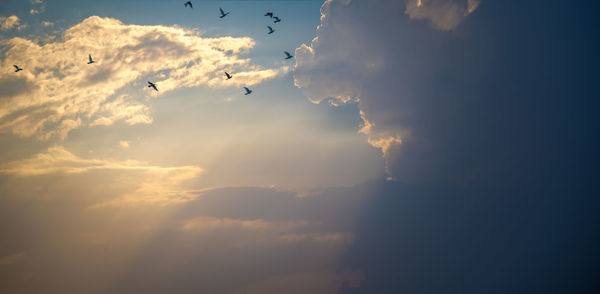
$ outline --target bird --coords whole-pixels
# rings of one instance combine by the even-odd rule
[[[193,9],[193,5],[192,5],[191,1],[188,1],[184,3],[184,6],[187,7],[188,6],[192,9]]]
[[[268,34],[271,34],[275,31],[271,28],[273,27],[267,26],[269,30]]]
[[[265,12],[267,13],[263,16],[268,16],[272,18],[273,18],[273,12]]]
[[[221,13],[220,18],[223,18],[231,12],[229,12],[225,13],[222,8],[219,8],[220,12]]]
[[[248,95],[252,93],[252,90],[248,89],[250,88],[245,87],[244,88],[246,92],[244,95]]]
[[[23,69],[16,65],[12,65],[15,67],[15,72],[17,72],[23,70]]]
[[[149,81],[148,82],[148,87],[152,88],[158,92],[158,90],[155,84]]]
[[[285,51],[284,52],[286,56],[284,59],[290,59],[294,57],[294,56],[289,53],[290,52]]]
[[[232,77],[229,73],[225,72],[225,76],[227,77],[227,80],[231,79]]]
[[[276,19],[272,22],[277,23],[281,21],[282,20],[278,17],[276,16],[272,18]]]
[[[91,64],[96,62],[92,59],[91,54],[90,53],[89,58],[89,62],[86,64]]]

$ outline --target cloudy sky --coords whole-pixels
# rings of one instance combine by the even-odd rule
[[[584,3],[469,0],[350,0],[191,1],[194,8],[184,7],[184,1],[108,1],[6,0],[0,6],[0,293],[590,293],[599,288],[600,192],[598,188],[600,158],[597,80],[599,43],[597,5]],[[219,7],[231,14],[219,19]],[[147,81],[154,81],[159,91],[147,87]],[[267,10],[282,20],[274,23]],[[284,60],[286,50],[295,57]],[[245,96],[243,86],[254,91]]]

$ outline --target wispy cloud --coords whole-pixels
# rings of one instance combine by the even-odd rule
[[[149,116],[147,105],[124,93],[126,87],[137,86],[141,94],[146,80],[155,81],[161,94],[183,87],[195,87],[203,85],[213,87],[237,86],[241,83],[253,85],[282,73],[288,69],[265,69],[250,65],[250,60],[239,56],[254,47],[254,41],[247,37],[204,38],[196,31],[174,26],[146,26],[125,24],[116,19],[92,16],[64,32],[60,40],[43,44],[18,37],[2,41],[6,54],[0,63],[4,71],[0,83],[4,89],[0,94],[3,98],[0,102],[0,129],[8,130],[21,137],[34,137],[43,140],[56,136],[64,138],[71,130],[81,127],[111,124],[122,119],[128,124],[151,123],[153,119]],[[233,83],[221,83],[224,70],[236,73],[240,79]],[[15,74],[11,69],[13,64],[18,64],[25,69]],[[88,54],[91,54],[96,63],[87,65]],[[158,95],[149,89],[145,89],[147,95]],[[5,26],[14,26],[15,20]]]
[[[29,158],[13,161],[0,165],[0,174],[12,175],[22,177],[40,176],[50,174],[84,174],[96,171],[113,171],[108,177],[119,177],[118,172],[131,173],[134,177],[135,181],[129,186],[129,190],[119,197],[96,205],[98,206],[114,205],[118,206],[136,203],[167,203],[185,201],[195,197],[197,191],[186,190],[180,188],[181,183],[199,176],[204,169],[196,166],[185,166],[167,167],[151,165],[144,162],[133,160],[120,161],[105,159],[88,159],[80,157],[70,152],[61,146],[50,147],[46,152],[35,154]],[[103,179],[116,185],[118,179]]]
[[[31,15],[40,14],[44,12],[45,12],[46,6],[46,1],[44,0],[30,0],[30,2],[35,8],[30,9],[30,11],[29,11]]]

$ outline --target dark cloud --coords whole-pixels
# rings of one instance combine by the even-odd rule
[[[7,241],[0,246],[0,268],[4,293],[133,293],[187,293],[196,291],[218,293],[272,293],[284,291],[288,293],[441,293],[526,293],[540,291],[547,293],[589,293],[598,284],[595,280],[600,257],[595,248],[600,236],[595,226],[600,220],[596,212],[599,201],[591,191],[581,188],[574,192],[568,181],[525,187],[503,183],[477,188],[443,184],[404,184],[390,181],[366,183],[352,187],[322,189],[300,198],[294,193],[262,188],[226,188],[205,192],[195,200],[181,205],[88,208],[104,194],[95,190],[95,199],[75,196],[91,192],[88,187],[70,190],[66,176],[37,178],[38,185],[33,187],[25,180],[0,183],[2,194],[18,196],[1,199],[1,230]]]
[[[383,141],[400,135],[402,143],[389,145],[385,153],[390,174],[400,181],[451,181],[457,183],[498,180],[521,181],[552,169],[560,174],[560,166],[593,158],[591,145],[583,144],[582,140],[597,143],[597,132],[593,131],[595,106],[599,104],[593,97],[594,64],[599,64],[594,52],[598,42],[590,34],[597,22],[581,7],[564,7],[558,3],[520,5],[517,10],[513,4],[484,2],[452,33],[432,29],[425,22],[408,19],[403,13],[405,3],[394,1],[328,1],[323,7],[322,23],[311,46],[297,49],[296,82],[313,101],[332,97],[351,101],[359,99],[359,107],[372,125],[368,132],[371,144],[381,147]],[[566,142],[580,142],[575,145]]]

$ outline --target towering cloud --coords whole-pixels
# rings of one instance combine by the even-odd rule
[[[447,93],[441,92],[431,93],[436,81],[442,76],[447,48],[453,37],[447,33],[436,31],[424,26],[422,22],[410,22],[407,17],[402,17],[405,5],[411,18],[429,18],[437,27],[446,30],[456,27],[460,21],[476,8],[476,2],[436,1],[409,1],[405,3],[398,1],[346,1],[328,0],[321,7],[321,24],[317,29],[316,36],[310,45],[303,45],[296,50],[295,82],[314,103],[330,97],[336,98],[337,103],[359,103],[363,125],[360,132],[366,134],[371,145],[381,149],[387,161],[388,174],[396,178],[401,177],[405,180],[420,178],[434,170],[426,166],[433,156],[436,145],[428,123],[442,119],[439,114],[454,102],[444,97]],[[398,165],[400,155],[411,153],[412,161]]]

